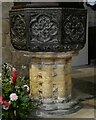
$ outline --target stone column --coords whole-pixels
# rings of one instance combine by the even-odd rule
[[[65,66],[65,74],[64,72],[66,83],[66,97],[67,99],[71,99],[72,93],[72,78],[71,73],[72,75],[71,70],[71,64],[68,60]]]
[[[59,98],[64,100],[66,93],[65,89],[66,91],[65,87],[66,89],[65,84],[64,76],[65,78],[64,73],[64,60],[62,59],[59,60],[56,60],[55,63],[56,68],[55,69],[56,76],[54,78],[55,82],[56,80],[57,90],[57,96],[58,100]]]
[[[39,93],[38,95],[39,90],[38,86],[38,82],[39,70],[38,65],[34,64],[32,64],[30,70],[30,93],[32,97],[32,98],[37,99],[39,98]]]
[[[62,102],[66,100],[68,100],[68,99],[71,95],[71,90],[72,92],[71,87],[72,89],[71,78],[71,64],[69,62],[71,59],[72,58],[70,54],[69,55],[61,56],[61,58],[58,58],[58,55],[57,58],[55,60],[55,67],[54,71],[56,75],[54,78],[54,80],[57,86],[57,98],[58,100],[56,101],[61,102]]]
[[[43,62],[42,67],[42,71],[41,69],[42,75],[42,79],[43,85],[42,83],[42,88],[43,92],[42,90],[42,95],[43,99],[48,99],[52,98],[53,93],[52,82],[53,78],[52,77],[52,62],[51,61],[47,62],[45,61],[41,61]]]
[[[67,53],[63,53],[64,52],[60,53],[45,53],[47,54],[41,53],[35,54],[32,58],[33,61],[31,65],[30,72],[30,93],[34,99],[35,98],[42,99],[44,103],[51,103],[53,101],[54,97],[54,89],[56,89],[55,94],[55,100],[58,102],[63,102],[67,100],[71,97],[72,88],[71,73],[71,66],[70,62],[72,58],[73,54],[71,52]]]
[[[30,66],[29,75],[30,73],[29,77],[30,75],[30,96],[31,94],[32,98],[37,99],[39,99],[39,95],[40,97],[39,92],[40,90],[39,85],[41,81],[42,83],[41,78],[42,78],[41,73],[41,69],[40,62],[41,64],[41,59],[33,58],[32,57],[32,62]]]

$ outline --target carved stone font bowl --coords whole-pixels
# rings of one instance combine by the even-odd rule
[[[33,5],[33,6],[22,8],[16,9],[12,9],[9,14],[10,18],[10,24],[11,40],[13,47],[19,50],[23,50],[33,52],[61,52],[74,51],[79,50],[83,48],[86,42],[86,26],[87,14],[86,10],[82,9],[74,8],[65,8],[56,6],[54,7],[52,6],[48,7],[47,5],[45,8],[43,4],[43,6],[39,6]]]

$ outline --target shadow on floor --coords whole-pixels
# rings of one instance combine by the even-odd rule
[[[87,77],[81,78],[80,79],[78,78],[79,79],[75,78],[72,79],[73,85],[73,91],[74,91],[73,94],[74,92],[78,94],[78,91],[81,95],[84,94],[95,95],[96,97],[96,91],[95,93],[96,89],[96,81],[95,80],[96,76],[92,77]],[[75,88],[76,89],[74,89],[74,88]]]

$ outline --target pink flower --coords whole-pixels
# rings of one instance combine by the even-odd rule
[[[0,104],[3,104],[3,98],[5,97],[1,96],[0,97]]]
[[[8,110],[10,105],[10,103],[5,100],[2,99],[5,97],[1,96],[0,97],[0,104],[4,105],[3,106],[3,109]]]
[[[18,99],[18,95],[17,97],[16,93],[12,93],[10,96],[10,100],[12,101],[16,101]]]
[[[4,110],[8,110],[11,104],[11,101],[8,102],[4,100],[3,103],[3,108]]]

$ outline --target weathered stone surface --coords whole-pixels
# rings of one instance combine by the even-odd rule
[[[0,34],[0,49],[2,46],[2,34]]]
[[[2,47],[0,47],[0,58],[2,58]]]
[[[39,75],[40,69],[39,71],[38,65],[31,65],[30,70],[30,79],[31,77],[30,84],[30,93],[32,97],[36,99],[37,97],[38,99],[39,93],[39,87],[38,89],[39,85],[38,77],[40,79]]]
[[[48,54],[48,56],[43,53],[41,57],[42,58],[40,62],[39,56],[40,57],[41,56],[36,55],[36,57],[34,54],[34,62],[31,63],[30,72],[30,91],[32,92],[30,92],[33,97],[36,96],[34,97],[40,98],[40,94],[39,91],[41,91],[41,98],[44,99],[50,99],[48,98],[59,99],[56,101],[60,100],[58,101],[63,101],[70,97],[72,89],[70,88],[72,88],[71,77],[71,64],[69,62],[71,58],[70,57],[71,54],[65,56],[61,56],[60,60],[57,59],[55,55],[55,57],[50,54],[51,55],[50,58]],[[63,52],[62,54],[64,54]]]
[[[2,57],[0,55],[0,74],[2,71]],[[1,48],[0,47],[0,49],[1,49]]]
[[[6,45],[6,35],[4,34],[2,34],[2,47],[5,47]]]
[[[0,17],[0,34],[2,34],[2,19]]]
[[[58,89],[58,97],[60,98],[64,98],[66,92],[65,89],[65,85],[64,72],[64,64],[59,65],[58,63],[55,70],[57,72],[57,76],[55,77],[55,81],[57,81],[57,84],[56,82]]]
[[[2,34],[2,47],[5,47],[10,46],[10,50],[12,50],[13,52],[14,49],[11,43],[10,34],[4,33],[6,34]]]
[[[2,50],[2,61],[3,63],[6,62],[11,64],[12,62],[12,55],[10,49],[10,47],[8,45],[7,47],[3,47]]]
[[[2,19],[2,33],[9,33],[10,29],[9,24],[9,19]]]
[[[72,89],[72,85],[71,72],[70,74],[66,74],[65,77],[66,82],[65,80],[66,86],[65,87],[66,91],[66,95],[67,97],[71,95]]]
[[[0,20],[2,17],[2,5],[0,1]]]
[[[53,93],[53,89],[52,80],[53,80],[52,73],[52,65],[43,65],[41,72],[42,72],[42,80],[43,82],[42,87],[43,90],[42,93],[43,91],[42,95],[43,93],[43,98],[47,99],[48,98],[52,98]]]
[[[18,70],[20,74],[21,75],[25,76],[29,76],[29,68],[30,64],[31,60],[30,62],[31,58],[27,56],[24,56],[25,52],[16,51],[12,51],[12,65],[13,63],[14,67],[15,65]]]
[[[10,34],[5,34],[6,40],[6,46],[8,46],[12,47],[10,36]]]
[[[2,47],[0,47],[0,66],[2,62]]]
[[[12,5],[13,7],[13,2],[2,2],[2,17],[5,18],[9,18],[9,10],[11,10]]]

